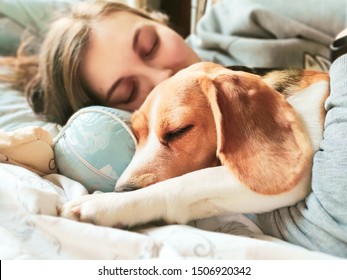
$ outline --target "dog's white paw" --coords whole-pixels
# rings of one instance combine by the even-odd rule
[[[123,212],[128,210],[124,206],[120,201],[126,198],[121,195],[123,194],[109,193],[105,193],[103,194],[95,194],[82,196],[67,203],[63,206],[60,212],[60,216],[70,219],[83,222],[92,223],[98,225],[114,227],[121,228],[127,226],[126,218]]]

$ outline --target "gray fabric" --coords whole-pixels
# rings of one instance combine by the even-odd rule
[[[257,215],[254,220],[265,233],[305,247],[311,249],[342,257],[347,257],[347,55],[344,55],[333,63],[330,70],[331,82],[331,94],[328,98],[325,105],[327,111],[324,134],[324,138],[321,143],[320,150],[315,154],[314,161],[312,179],[312,191],[305,201],[300,202],[296,206],[288,207],[264,214]]]
[[[344,28],[346,11],[345,0],[322,1],[318,0],[295,0],[291,1],[283,0],[224,0],[214,5],[205,15],[198,24],[196,34],[189,36],[186,40],[196,51],[203,61],[212,61],[226,65],[243,65],[251,67],[295,67],[328,71],[330,66],[329,57],[329,45],[339,31]]]

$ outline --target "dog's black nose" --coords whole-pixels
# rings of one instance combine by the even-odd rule
[[[115,192],[124,192],[133,191],[139,189],[139,187],[134,184],[128,183],[127,184],[123,184],[119,185],[117,184],[115,187]]]

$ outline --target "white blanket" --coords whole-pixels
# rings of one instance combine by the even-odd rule
[[[0,259],[151,259],[155,258],[176,259],[194,259],[198,258],[213,259],[329,259],[334,257],[301,248],[262,234],[258,228],[250,221],[241,215],[230,215],[191,222],[190,225],[151,225],[135,230],[123,230],[98,226],[69,220],[59,217],[57,209],[63,203],[72,198],[86,193],[86,189],[80,184],[61,175],[49,175],[43,178],[25,168],[8,164],[0,164]]]

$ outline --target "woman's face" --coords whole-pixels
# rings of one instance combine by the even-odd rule
[[[180,70],[194,63],[199,62],[199,58],[178,34],[166,26],[151,20],[146,19],[128,12],[116,12],[95,24],[91,32],[90,40],[82,59],[81,68],[83,84],[108,106],[131,111],[138,109],[142,104],[149,93],[157,84],[173,75]]]

